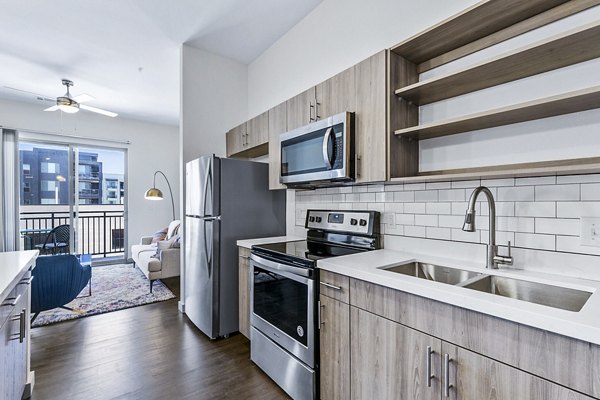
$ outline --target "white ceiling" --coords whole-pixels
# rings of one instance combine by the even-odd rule
[[[122,116],[177,126],[179,117],[179,47],[183,42],[248,64],[252,61],[319,4],[321,0],[53,0],[0,0],[0,98],[37,102],[42,110],[50,103],[38,100],[33,96],[5,89],[4,85],[52,97],[62,95],[65,91],[60,82],[61,78],[74,80],[73,94],[87,93],[97,98],[88,105],[115,111]]]

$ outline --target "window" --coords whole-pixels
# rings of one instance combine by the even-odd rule
[[[116,189],[118,186],[118,181],[116,180],[107,180],[107,188],[112,189]]]
[[[57,183],[56,181],[43,180],[41,183],[41,190],[44,191],[54,191],[58,188]]]
[[[29,193],[30,191],[30,183],[28,182],[24,182],[23,187],[23,192],[25,193]]]
[[[22,164],[22,170],[25,177],[31,177],[31,169],[30,164]]]
[[[53,198],[41,198],[41,204],[58,204],[56,200]]]
[[[51,173],[56,174],[60,173],[60,166],[58,163],[46,162],[42,162],[41,165],[41,169],[42,173]]]

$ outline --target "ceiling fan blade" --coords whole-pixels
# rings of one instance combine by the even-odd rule
[[[79,103],[89,102],[90,101],[95,100],[95,97],[92,96],[87,94],[81,94],[79,95],[74,97],[73,99]]]
[[[6,86],[3,86],[3,88],[23,93],[30,94],[36,96],[38,100],[48,101],[52,102],[56,102],[56,98],[54,98],[36,93],[24,90]]]
[[[85,110],[101,114],[107,116],[111,117],[115,117],[119,115],[118,114],[113,112],[108,111],[94,107],[89,106],[85,105],[80,105],[80,108]]]
[[[56,105],[55,105],[53,106],[52,106],[48,108],[44,109],[44,111],[55,111],[59,109],[60,108]]]

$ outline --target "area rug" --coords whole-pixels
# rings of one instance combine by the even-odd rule
[[[119,264],[115,265],[92,267],[92,295],[88,297],[89,287],[84,288],[79,297],[65,306],[78,310],[76,312],[58,308],[41,312],[35,320],[32,327],[36,327],[55,323],[114,311],[167,300],[175,298],[174,294],[160,281],[155,281],[153,285],[153,292],[149,293],[149,281],[143,273],[131,264]]]

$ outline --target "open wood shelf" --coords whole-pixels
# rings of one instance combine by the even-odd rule
[[[430,28],[402,42],[390,50],[413,63],[417,64],[433,58],[486,36],[550,9],[568,2],[564,0],[486,0],[478,3],[458,14],[437,24]]]
[[[433,138],[516,123],[545,118],[577,112],[600,108],[600,86],[584,89],[504,107],[459,117],[397,130],[394,132],[398,136],[406,136],[423,140]]]
[[[494,179],[531,176],[544,176],[582,174],[600,173],[600,157],[595,157],[591,158],[569,159],[564,160],[548,161],[502,165],[435,171],[422,172],[415,176],[391,178],[390,182],[401,183],[409,183],[432,182],[477,179],[483,178],[488,179]]]
[[[395,94],[414,104],[423,105],[461,95],[571,65],[596,58],[600,56],[600,22],[594,22],[549,38],[455,72],[419,82],[396,90]]]

